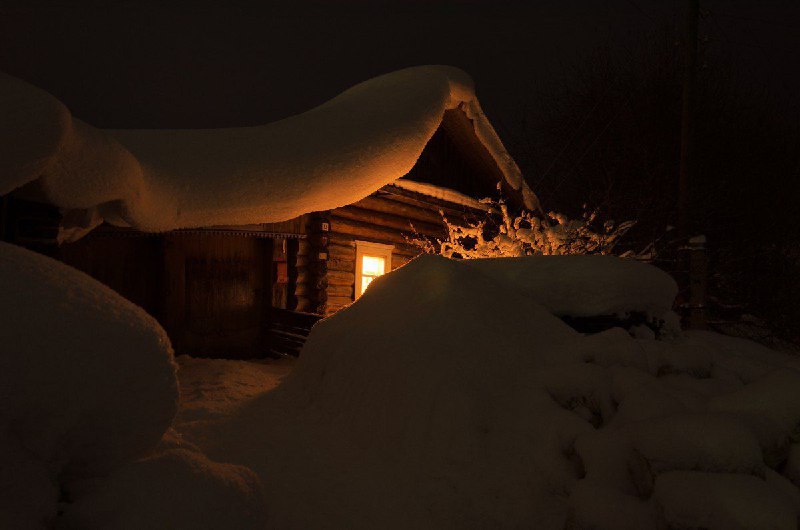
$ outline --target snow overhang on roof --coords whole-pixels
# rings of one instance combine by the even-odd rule
[[[520,192],[527,207],[534,210],[539,203],[481,109],[470,77],[460,69],[444,66],[422,66],[401,70],[363,82],[321,105],[302,114],[262,126],[220,129],[174,130],[99,130],[73,117],[67,108],[53,96],[19,79],[0,73],[0,196],[22,187],[63,210],[72,224],[88,229],[102,221],[146,231],[161,231],[217,225],[248,224],[284,221],[312,211],[327,210],[354,203],[408,173],[449,109],[460,108],[472,121],[476,135],[497,163],[507,187]],[[84,230],[71,231],[67,237],[79,237]]]

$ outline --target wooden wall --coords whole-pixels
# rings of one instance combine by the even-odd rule
[[[162,322],[174,344],[176,351],[200,357],[246,358],[264,356],[267,351],[266,335],[272,296],[271,286],[273,245],[272,239],[224,235],[171,233],[164,236],[164,289],[162,295],[165,303]]]
[[[76,242],[59,246],[59,259],[67,264],[84,272],[113,289],[127,299],[138,305],[159,320],[163,317],[163,266],[163,238],[157,235],[132,237],[128,236],[116,237],[91,234]]]
[[[320,218],[329,221],[330,229],[326,237],[314,237],[310,234],[305,246],[305,258],[297,263],[318,271],[324,269],[324,275],[308,273],[309,278],[313,277],[314,287],[325,293],[321,296],[315,290],[312,295],[317,296],[316,308],[320,314],[330,315],[354,301],[356,240],[394,245],[391,269],[400,267],[421,252],[419,248],[408,243],[407,238],[415,233],[434,238],[443,238],[447,234],[440,211],[455,221],[463,222],[465,218],[479,214],[465,207],[398,188],[387,186],[374,194],[351,205],[320,214]],[[327,256],[324,266],[312,257],[321,254]],[[299,296],[313,291],[299,286]]]

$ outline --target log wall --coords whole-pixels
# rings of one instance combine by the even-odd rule
[[[408,238],[416,234],[439,239],[446,237],[447,232],[442,220],[442,213],[457,222],[462,222],[471,216],[479,215],[462,206],[393,187],[388,186],[374,194],[355,203],[329,212],[330,232],[328,236],[325,299],[322,314],[329,315],[353,302],[355,292],[356,240],[394,245],[390,269],[395,269],[403,265],[421,252],[419,248],[408,243]],[[298,267],[305,261],[299,259]]]

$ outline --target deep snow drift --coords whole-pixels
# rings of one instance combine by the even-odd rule
[[[221,528],[221,521],[234,522],[236,528],[262,528],[265,515],[260,479],[247,469],[211,462],[201,452],[173,437],[162,438],[177,411],[178,391],[170,342],[159,324],[141,309],[88,276],[47,257],[0,242],[0,459],[0,529],[64,528],[88,529],[195,528]]]
[[[183,130],[99,130],[73,117],[56,98],[18,79],[0,73],[0,196],[28,183],[31,192],[67,211],[66,220],[88,229],[103,220],[148,231],[227,224],[244,224],[283,221],[311,211],[325,210],[351,204],[407,174],[440,124],[446,110],[460,108],[472,119],[477,136],[497,162],[512,190],[520,190],[529,210],[537,207],[536,197],[524,182],[519,170],[480,108],[470,77],[459,69],[443,66],[425,66],[405,69],[358,84],[322,105],[300,115],[263,126],[225,129]]]
[[[558,258],[558,273],[551,277],[551,257],[469,263],[425,255],[374,282],[358,302],[316,325],[293,372],[276,389],[249,400],[228,418],[196,416],[175,426],[212,457],[252,468],[263,480],[269,501],[270,525],[276,528],[626,528],[687,527],[796,528],[799,513],[797,430],[800,423],[800,361],[747,342],[700,331],[643,340],[618,327],[589,337],[579,334],[551,313],[569,309],[586,312],[594,308],[667,314],[675,286],[667,276],[650,267],[613,258]],[[601,288],[577,287],[592,269],[609,281]],[[553,293],[571,294],[559,305],[543,287],[550,278]]]
[[[800,360],[742,340],[704,332],[662,334],[660,340],[620,328],[584,336],[566,325],[558,316],[642,312],[667,318],[675,284],[651,266],[609,257],[539,257],[462,262],[425,255],[374,281],[358,302],[316,325],[293,371],[278,384],[289,366],[181,358],[181,412],[168,430],[176,405],[176,382],[169,341],[152,318],[96,281],[57,262],[14,246],[0,244],[0,483],[0,527],[76,530],[326,528],[796,528],[800,506]]]
[[[65,482],[106,473],[140,456],[156,444],[170,424],[177,408],[177,384],[169,339],[158,324],[142,310],[83,273],[38,254],[0,242],[0,422],[0,476],[0,528],[16,528],[4,516],[31,527],[55,516],[59,490]],[[38,480],[37,489],[49,484],[48,499],[41,499],[41,505],[27,515],[19,512],[36,498],[27,489],[29,480]],[[19,469],[23,461],[27,469]]]

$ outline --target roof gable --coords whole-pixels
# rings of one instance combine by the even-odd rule
[[[498,196],[498,183],[503,197],[516,207],[526,207],[523,189],[528,188],[524,181],[521,188],[516,190],[510,185],[506,176],[492,153],[477,134],[475,121],[469,117],[462,106],[445,112],[440,125],[428,143],[414,166],[404,179],[430,184],[458,191],[476,199]],[[528,189],[531,196],[536,196]]]

